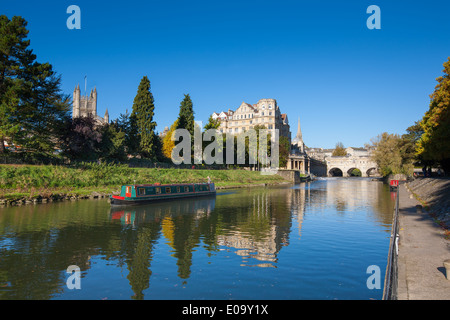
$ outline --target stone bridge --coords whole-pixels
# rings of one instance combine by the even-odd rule
[[[325,160],[327,167],[327,176],[331,177],[334,176],[341,176],[346,177],[351,176],[352,171],[355,169],[359,169],[362,177],[366,177],[371,176],[378,175],[377,164],[368,156],[342,156],[340,157],[326,157]]]

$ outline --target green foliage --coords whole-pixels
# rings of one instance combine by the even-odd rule
[[[4,139],[7,138],[15,144],[20,146],[23,151],[51,155],[55,148],[55,144],[64,120],[68,117],[70,109],[70,102],[68,96],[60,92],[61,78],[53,70],[49,63],[40,63],[36,61],[36,56],[29,47],[30,41],[26,39],[28,32],[26,28],[27,23],[22,17],[14,17],[10,20],[3,14],[0,18],[0,153],[4,152]]]
[[[101,128],[96,126],[95,120],[90,117],[79,117],[74,119],[67,119],[64,131],[62,135],[60,144],[63,156],[65,156],[72,160],[79,161],[94,161],[98,160],[100,152],[100,144],[102,141],[102,135]]]
[[[194,136],[194,117],[193,104],[189,94],[185,94],[183,100],[180,105],[179,115],[178,120],[178,124],[177,129],[187,129],[190,133],[192,140]]]
[[[205,130],[214,129],[218,129],[220,127],[220,123],[219,119],[213,119],[211,115],[208,120],[208,122],[204,127]]]
[[[290,145],[289,140],[288,138],[284,136],[280,136],[279,139],[279,167],[286,167],[290,152]]]
[[[361,177],[362,174],[360,170],[356,168],[352,170],[350,174],[350,176]]]
[[[436,79],[438,83],[435,88],[434,92],[430,96],[431,100],[429,108],[420,123],[423,133],[417,143],[417,155],[421,157],[424,161],[432,162],[436,161],[441,163],[446,171],[450,171],[450,56],[447,61],[442,65],[444,66],[443,75]]]
[[[154,99],[150,89],[150,82],[147,76],[143,76],[139,85],[137,93],[134,99],[131,117],[131,128],[137,127],[137,135],[139,138],[139,153],[144,157],[157,160],[157,153],[158,142],[156,141],[157,137],[155,131],[157,123],[153,121],[154,113]]]
[[[332,156],[345,156],[347,155],[347,151],[346,151],[342,142],[338,142],[332,154]]]
[[[102,142],[100,146],[100,159],[106,161],[122,162],[127,160],[126,148],[125,143],[125,132],[121,131],[115,123],[105,124],[101,129],[102,138]]]
[[[372,145],[375,149],[372,153],[372,160],[376,162],[380,170],[381,176],[387,176],[391,174],[401,174],[412,175],[414,167],[413,164],[413,157],[414,153],[406,147],[405,147],[408,141],[396,134],[389,134],[385,132],[372,140]]]

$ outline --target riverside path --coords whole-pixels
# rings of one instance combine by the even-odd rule
[[[444,231],[422,207],[418,201],[413,197],[411,192],[402,183],[399,190],[399,234],[400,238],[399,245],[398,268],[398,300],[450,300],[450,280],[446,280],[446,272],[443,264],[443,260],[450,259],[450,241],[444,239]]]

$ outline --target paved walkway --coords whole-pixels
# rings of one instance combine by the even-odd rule
[[[399,245],[398,268],[398,300],[450,300],[450,280],[446,279],[443,261],[450,258],[450,241],[444,239],[443,233],[443,229],[434,222],[432,218],[424,210],[423,213],[420,204],[411,194],[406,188],[405,185],[401,185],[399,192],[399,232],[400,238]]]

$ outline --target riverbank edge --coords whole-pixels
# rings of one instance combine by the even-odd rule
[[[450,240],[450,187],[449,189],[450,179],[440,178],[421,178],[408,181],[405,185],[405,187],[422,206],[425,211],[433,218],[434,222],[440,226],[444,231],[445,240]],[[433,196],[438,193],[442,194],[440,198]],[[442,199],[447,199],[446,203]],[[432,186],[429,184],[435,184]]]
[[[7,199],[0,199],[0,207],[25,205],[34,204],[48,203],[62,201],[74,201],[88,199],[109,198],[110,195],[116,195],[120,194],[120,187],[115,186],[111,187],[105,187],[112,191],[108,192],[97,192],[97,191],[86,194],[84,192],[56,192],[45,196],[41,194],[34,195],[33,197],[22,197]],[[235,184],[216,186],[216,190],[245,188],[260,187],[275,186],[293,184],[293,182],[287,181],[280,181],[278,182],[246,184]],[[92,188],[85,188],[88,190]],[[79,190],[83,191],[83,189]]]

